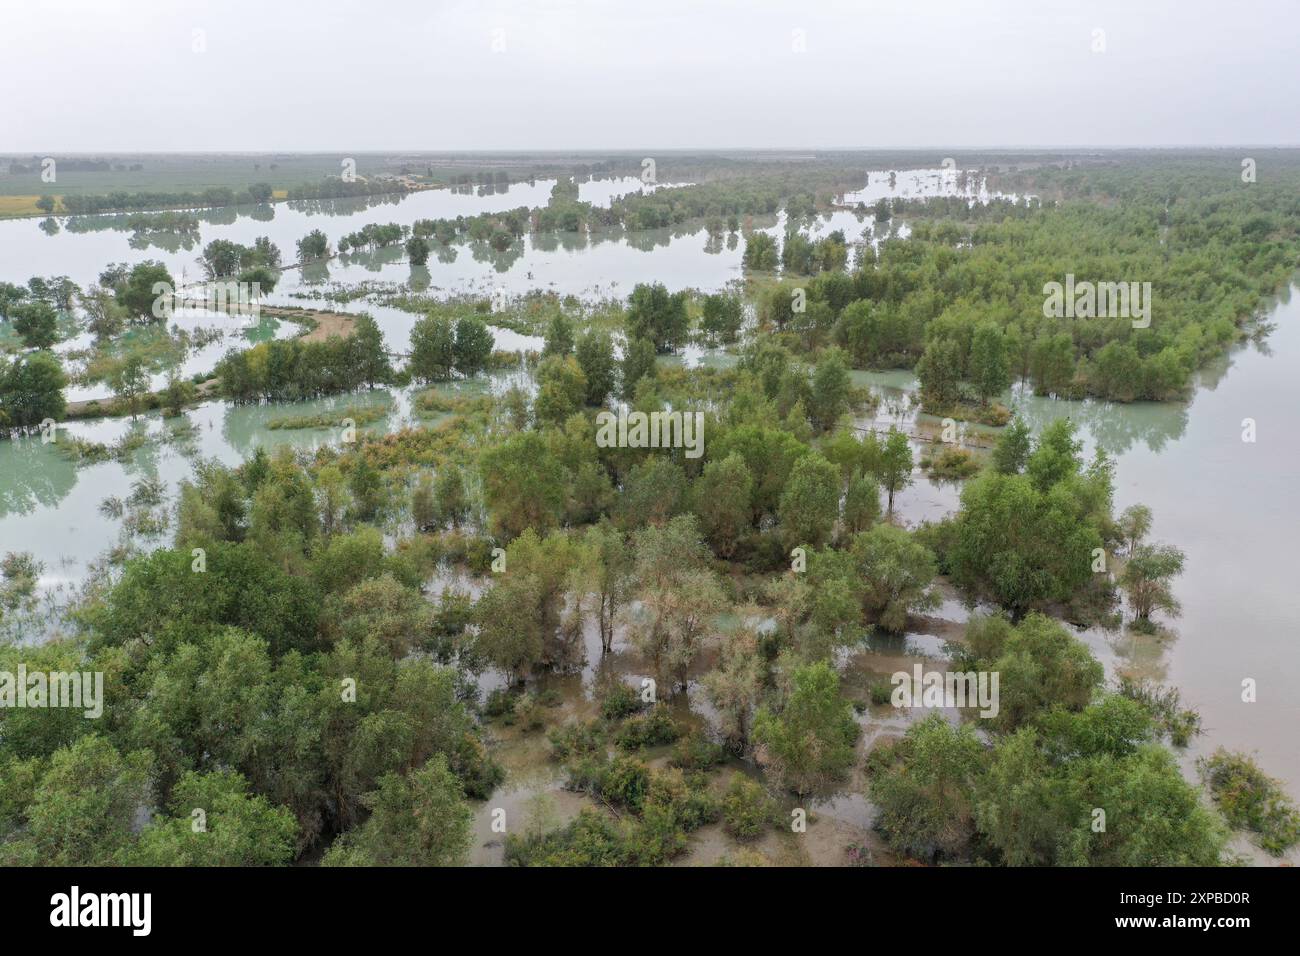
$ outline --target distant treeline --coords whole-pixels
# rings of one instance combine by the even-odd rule
[[[272,200],[275,191],[270,183],[255,183],[242,190],[225,187],[210,187],[200,191],[172,192],[149,191],[131,192],[121,190],[99,195],[65,195],[62,199],[64,210],[73,215],[175,208],[215,207],[266,203]],[[406,185],[393,180],[358,180],[346,181],[337,177],[329,177],[318,183],[299,186],[288,190],[289,200],[305,200],[375,195],[408,192]]]
[[[161,209],[171,207],[190,207],[223,206],[269,202],[274,191],[270,184],[260,183],[238,192],[228,187],[211,187],[198,192],[136,192],[116,191],[101,195],[66,195],[61,199],[66,212],[76,215],[123,211]]]
[[[124,164],[113,164],[106,160],[64,159],[56,159],[57,168],[66,171],[87,172],[138,171],[143,170],[143,164],[135,163],[128,166]],[[10,175],[30,175],[39,174],[42,170],[41,161],[34,158],[32,163],[28,164],[13,162],[8,167]]]
[[[348,180],[338,177],[328,177],[318,183],[301,185],[290,189],[288,193],[288,200],[306,200],[379,195],[383,194],[404,193],[409,191],[406,185],[397,180],[381,179],[370,180],[359,178]]]

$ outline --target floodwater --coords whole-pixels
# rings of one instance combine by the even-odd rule
[[[1262,767],[1299,794],[1300,656],[1295,645],[1300,596],[1290,577],[1300,524],[1291,494],[1300,479],[1300,456],[1286,429],[1300,400],[1300,301],[1287,292],[1266,316],[1275,327],[1263,341],[1245,343],[1200,372],[1195,393],[1184,403],[1111,404],[1044,399],[1018,387],[1003,397],[1037,430],[1066,415],[1078,422],[1088,455],[1099,445],[1115,458],[1116,510],[1141,501],[1155,511],[1152,539],[1178,545],[1187,555],[1186,569],[1174,586],[1183,611],[1159,637],[1093,630],[1080,633],[1113,673],[1127,672],[1169,683],[1202,715],[1205,732],[1182,757],[1189,774],[1194,758],[1219,746],[1256,753]],[[206,401],[179,420],[163,421],[156,412],[139,418],[66,423],[49,445],[36,438],[0,442],[0,552],[30,550],[45,566],[41,590],[57,602],[84,582],[93,562],[121,541],[122,521],[101,515],[100,503],[111,496],[125,499],[143,477],[160,480],[171,497],[200,456],[237,464],[259,446],[313,447],[339,439],[334,429],[271,430],[268,420],[382,403],[390,413],[361,430],[382,433],[411,421],[410,390],[382,390],[309,402],[253,407]],[[513,261],[458,244],[453,262],[431,259],[426,277],[411,269],[400,250],[330,261],[328,281],[427,282],[429,292],[550,289],[589,298],[626,294],[638,280],[711,290],[739,278],[743,241],[710,240],[701,229],[676,232],[528,238]],[[221,236],[247,243],[268,234],[290,257],[295,240],[318,226],[333,239],[368,222],[402,221],[545,203],[549,181],[481,194],[431,191],[381,205],[357,200],[259,207],[253,217],[217,210],[202,228],[202,243]],[[45,234],[34,219],[0,222],[0,280],[64,274],[86,284],[109,262],[163,257],[178,275],[183,265],[194,276],[196,250],[132,249],[124,233],[109,230]],[[842,661],[848,694],[862,703],[863,750],[906,729],[907,717],[867,703],[867,687],[890,673],[941,656],[944,641],[958,634],[968,612],[948,591],[938,612],[914,621],[901,640],[873,639]],[[537,793],[550,794],[560,819],[576,814],[584,799],[563,791],[560,771],[546,759],[541,734],[493,728],[510,778],[479,813],[475,863],[498,863],[501,851],[490,830],[490,809],[505,805],[510,816],[525,815]],[[793,848],[777,834],[758,847],[771,857],[803,862],[841,862],[848,841],[870,846],[877,861],[885,859],[869,830],[872,809],[854,782],[813,802],[809,838]],[[916,411],[910,372],[854,373],[882,399],[874,417],[860,425],[926,431],[937,425]],[[581,716],[589,708],[598,667],[632,678],[645,669],[626,646],[602,663],[597,642],[582,676],[569,679],[562,709],[547,720]],[[896,496],[895,518],[909,525],[955,510],[961,487],[918,475],[915,484]],[[414,315],[359,299],[338,309],[374,313],[393,351],[405,351]],[[108,461],[76,463],[63,445],[74,437],[110,445],[139,433],[145,442]],[[939,171],[917,171],[917,178],[900,172],[894,196],[915,188],[987,198],[981,184],[947,182]],[[328,288],[320,270],[289,270],[269,303],[312,305],[289,294]],[[844,210],[818,218],[816,235],[841,227],[849,239],[880,239],[869,218]],[[714,863],[736,847],[718,828],[696,835],[684,863]],[[500,391],[521,375],[504,372],[456,387]],[[497,329],[498,348],[535,349],[538,340]],[[887,183],[875,172],[862,192],[844,198],[870,204]],[[294,332],[290,322],[279,325],[244,333],[251,339]],[[632,182],[603,184],[590,198],[604,201]],[[708,719],[702,693],[687,697],[693,713]],[[1258,687],[1255,702],[1243,702],[1242,684],[1249,679]],[[152,548],[169,540],[169,530],[135,545]],[[1256,441],[1241,440],[1247,417],[1256,422]],[[725,361],[721,356],[691,352],[686,362]],[[777,233],[784,222],[754,225]]]
[[[1265,339],[1243,343],[1198,372],[1195,391],[1188,402],[1118,404],[1042,399],[1019,387],[1002,398],[1037,431],[1065,416],[1079,423],[1086,458],[1099,446],[1115,459],[1115,511],[1143,503],[1155,513],[1150,539],[1179,546],[1186,554],[1185,572],[1173,584],[1182,616],[1164,621],[1166,633],[1156,637],[1091,629],[1080,634],[1113,674],[1121,671],[1180,688],[1184,705],[1200,711],[1205,732],[1186,751],[1184,765],[1220,746],[1256,753],[1262,767],[1300,795],[1300,652],[1295,641],[1300,618],[1300,591],[1293,582],[1300,517],[1293,495],[1300,484],[1300,455],[1287,429],[1300,402],[1300,300],[1294,287],[1286,291],[1265,316],[1272,329]],[[894,422],[904,429],[933,429],[938,423],[918,414],[907,396],[916,388],[911,373],[857,373],[887,398],[873,423],[880,428]],[[908,523],[940,518],[957,507],[961,486],[922,480],[898,496],[895,511]],[[1255,441],[1244,441],[1246,418],[1255,422]],[[1257,688],[1253,702],[1243,699],[1247,680]]]

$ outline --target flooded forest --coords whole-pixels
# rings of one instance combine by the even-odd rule
[[[1299,456],[1289,428],[1300,399],[1300,150],[1143,150],[657,152],[117,155],[62,163],[52,186],[38,156],[0,156],[0,461],[0,864],[84,866],[1179,866],[1295,864],[1300,833],[1295,634],[1300,598],[1291,578]]]

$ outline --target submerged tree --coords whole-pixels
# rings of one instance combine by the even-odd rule
[[[859,729],[850,707],[840,694],[839,676],[829,663],[816,662],[795,669],[791,679],[791,689],[784,706],[777,713],[765,707],[759,709],[754,720],[753,738],[759,749],[759,762],[769,767],[786,788],[801,795],[843,776],[853,764]]]
[[[1159,610],[1176,617],[1181,607],[1172,592],[1172,579],[1182,572],[1185,560],[1185,554],[1176,547],[1164,545],[1137,545],[1129,557],[1119,578],[1119,583],[1127,595],[1139,628],[1151,628],[1151,614]]]

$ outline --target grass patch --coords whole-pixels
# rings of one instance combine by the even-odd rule
[[[350,419],[356,425],[366,425],[387,417],[391,410],[391,405],[377,405],[360,407],[350,406],[338,411],[302,416],[285,416],[268,420],[265,426],[270,430],[294,430],[341,427],[344,421]]]
[[[980,470],[980,462],[969,450],[952,447],[945,447],[932,456],[928,449],[920,459],[920,466],[929,472],[932,478],[954,480],[969,478]]]

